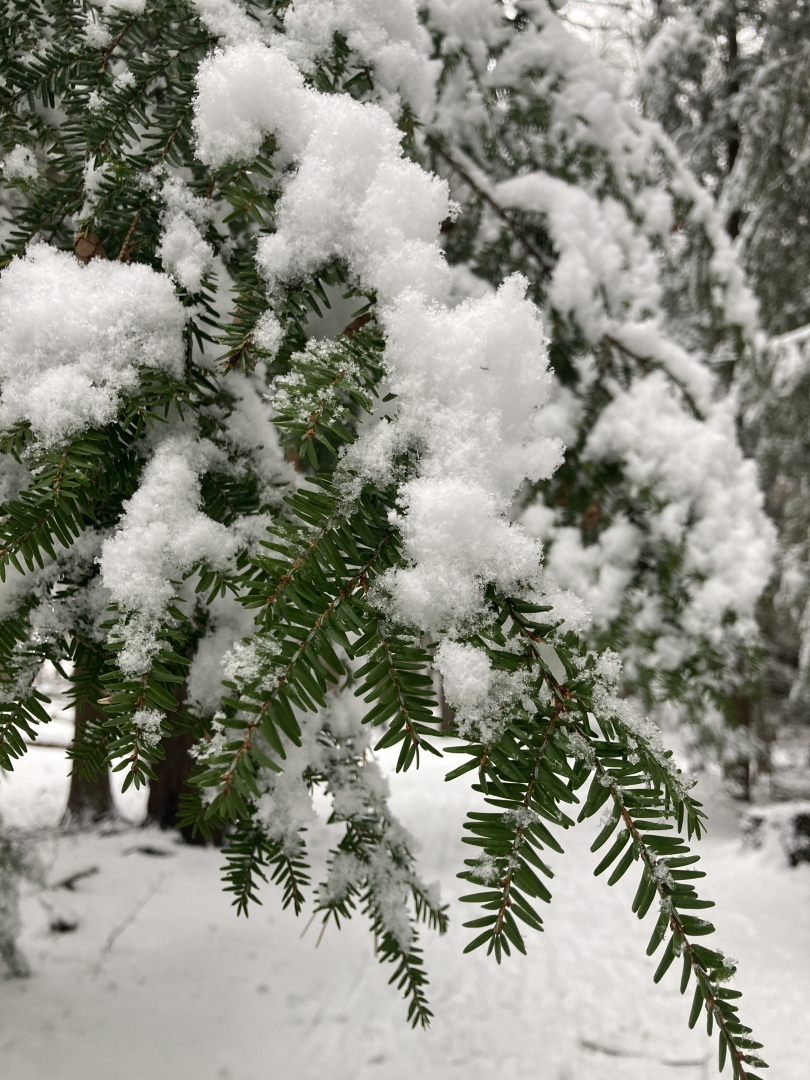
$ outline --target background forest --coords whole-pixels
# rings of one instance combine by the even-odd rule
[[[758,1079],[765,1054],[781,1076],[799,1078],[807,1053],[810,820],[810,462],[805,422],[810,381],[810,7],[778,0],[629,0],[625,3],[467,0],[3,0],[0,48],[0,849],[0,1059],[15,1077],[102,1075],[257,1079],[280,1070],[304,1077],[534,1075],[551,1080],[716,1075]],[[716,926],[740,963],[705,940]],[[24,1032],[35,1022],[49,1035],[35,1046]]]

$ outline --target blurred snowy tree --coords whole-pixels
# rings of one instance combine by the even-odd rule
[[[652,38],[642,63],[639,87],[646,111],[660,121],[715,200],[758,300],[761,322],[769,334],[779,336],[769,347],[747,353],[735,371],[740,395],[743,442],[758,461],[768,510],[779,530],[779,550],[775,573],[761,603],[759,615],[766,646],[757,701],[751,703],[760,733],[770,738],[784,723],[807,722],[810,687],[808,683],[810,564],[806,538],[810,529],[810,479],[806,450],[807,359],[796,332],[810,322],[810,54],[810,6],[802,0],[715,0],[711,3],[661,0],[648,27]]]
[[[756,643],[752,606],[768,574],[771,536],[726,403],[705,360],[745,350],[749,300],[708,198],[680,166],[660,131],[618,103],[614,84],[543,2],[514,7],[487,0],[434,0],[420,18],[411,0],[272,0],[242,5],[230,0],[39,0],[24,7],[6,2],[2,84],[6,198],[0,313],[3,619],[2,765],[9,768],[48,716],[32,681],[43,659],[74,662],[75,694],[102,707],[71,753],[90,772],[112,761],[128,786],[152,780],[170,730],[194,732],[196,767],[184,812],[189,827],[228,830],[226,885],[244,912],[268,873],[298,912],[310,887],[306,840],[315,788],[330,796],[336,843],[315,894],[315,915],[338,922],[359,907],[369,919],[414,1023],[429,1022],[417,924],[443,930],[447,912],[417,875],[408,837],[387,808],[387,785],[371,752],[396,751],[397,772],[442,749],[462,759],[447,779],[469,775],[490,809],[469,813],[465,840],[479,851],[462,872],[482,913],[467,924],[497,960],[526,946],[519,925],[543,929],[537,903],[550,900],[542,848],[554,848],[587,781],[579,821],[607,806],[594,850],[612,841],[596,872],[612,866],[611,884],[639,862],[638,917],[659,901],[649,953],[665,945],[656,980],[681,956],[683,990],[694,985],[691,1025],[704,1012],[738,1078],[760,1061],[726,986],[733,964],[692,939],[709,933],[686,840],[700,833],[703,815],[654,727],[622,696],[620,644],[628,660],[625,686],[691,703],[726,701]],[[439,670],[455,721],[443,732],[430,669]],[[546,574],[538,540],[515,519],[530,502],[524,521],[552,541]],[[569,583],[603,603],[594,625]],[[680,338],[667,318],[666,294],[681,298]]]
[[[572,37],[544,3],[523,4],[513,20],[467,19],[469,4],[431,6],[437,53],[442,59],[437,118],[426,139],[434,169],[447,177],[463,211],[446,240],[458,294],[479,294],[516,269],[529,277],[531,297],[547,312],[554,385],[544,427],[568,447],[564,464],[550,479],[524,491],[524,524],[546,542],[548,572],[586,599],[594,614],[592,641],[618,650],[625,660],[625,689],[640,693],[647,709],[663,703],[691,719],[701,752],[713,745],[746,793],[751,759],[762,755],[759,714],[750,707],[757,681],[760,648],[754,607],[770,575],[774,533],[762,514],[755,464],[744,459],[735,439],[736,398],[725,393],[730,369],[752,353],[757,317],[720,219],[658,126],[643,119],[619,96],[618,77],[594,62],[586,44]]]
[[[778,335],[810,323],[810,48],[810,4],[801,0],[658,0],[650,29],[655,32],[643,59],[639,89],[648,113],[660,121],[702,183],[713,193],[730,235],[739,239],[738,247],[749,280],[759,300],[762,323],[769,334]]]

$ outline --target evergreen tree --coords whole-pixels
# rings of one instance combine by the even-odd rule
[[[197,766],[183,820],[206,835],[227,828],[226,886],[245,913],[268,875],[298,913],[310,890],[306,835],[313,789],[328,793],[337,840],[312,906],[324,925],[364,912],[416,1025],[430,1020],[417,927],[444,930],[448,912],[421,881],[369,747],[394,754],[397,773],[442,750],[460,760],[447,779],[469,778],[490,808],[467,815],[469,902],[479,907],[468,950],[484,946],[499,960],[525,948],[525,928],[543,929],[537,902],[550,900],[543,848],[561,850],[558,832],[605,809],[593,851],[610,844],[596,869],[614,883],[635,864],[641,878],[632,909],[641,919],[658,901],[649,954],[664,946],[656,981],[681,957],[683,989],[694,986],[691,1025],[704,1013],[737,1077],[754,1077],[758,1045],[738,1018],[731,960],[695,940],[709,933],[688,840],[700,836],[704,815],[653,726],[619,692],[619,655],[589,646],[584,604],[542,571],[540,544],[510,519],[521,484],[569,492],[594,462],[576,445],[562,480],[545,338],[534,299],[548,307],[557,372],[568,371],[568,394],[605,416],[639,384],[652,390],[645,406],[716,432],[725,482],[750,496],[749,478],[704,366],[668,336],[654,312],[655,285],[634,296],[630,284],[666,275],[664,211],[648,176],[670,176],[687,222],[685,244],[711,248],[708,302],[692,328],[724,344],[741,289],[698,193],[644,127],[628,152],[593,137],[622,113],[603,81],[567,80],[551,61],[589,67],[542,3],[505,13],[498,3],[435,0],[420,24],[413,3],[197,0],[119,0],[101,5],[40,0],[23,8],[7,2],[2,88],[7,220],[0,299],[3,620],[2,764],[9,768],[48,717],[33,680],[43,660],[71,661],[75,691],[103,709],[71,753],[90,772],[112,761],[125,786],[153,780],[170,728],[193,731]],[[614,295],[610,268],[576,263],[563,225],[548,212],[548,191],[599,227],[628,221]],[[634,452],[616,441],[604,474],[654,502],[622,459]],[[591,299],[571,317],[562,288],[566,255]],[[525,196],[518,185],[535,153],[549,159],[548,185]],[[666,565],[705,584],[723,574],[675,556]],[[449,740],[433,695],[432,666],[455,713]],[[756,507],[743,529],[767,549]],[[428,160],[459,183],[460,207]]]
[[[728,394],[728,371],[753,352],[756,310],[711,201],[681,162],[666,136],[619,98],[617,78],[598,64],[543,3],[526,3],[511,21],[453,22],[448,5],[435,5],[435,42],[444,64],[435,129],[427,137],[433,168],[447,176],[464,208],[446,243],[459,291],[476,295],[517,268],[529,278],[531,297],[547,312],[554,383],[552,409],[546,411],[545,429],[564,438],[566,462],[550,479],[524,492],[524,523],[545,540],[550,574],[587,600],[595,615],[591,641],[618,650],[625,660],[624,688],[641,695],[646,708],[675,707],[691,721],[702,755],[713,746],[745,793],[752,759],[761,753],[748,704],[757,680],[761,647],[754,609],[770,573],[774,534],[762,512],[755,468],[736,445],[734,397]]]
[[[768,511],[779,530],[779,547],[776,570],[760,602],[759,614],[766,646],[757,706],[771,739],[806,741],[810,701],[810,597],[810,480],[805,402],[810,388],[810,330],[806,327],[776,339],[739,373],[742,407],[743,437],[758,463]],[[797,794],[789,788],[782,792],[784,780],[772,766],[770,781],[773,793]]]
[[[810,523],[805,446],[806,362],[792,335],[810,321],[810,277],[807,206],[810,195],[808,164],[808,41],[810,13],[807,3],[727,0],[719,3],[660,2],[648,31],[652,38],[643,61],[639,86],[646,110],[660,121],[716,201],[758,299],[761,322],[767,332],[786,338],[745,354],[735,371],[740,399],[743,443],[758,462],[769,514],[779,528],[777,566],[758,610],[765,643],[757,694],[747,703],[760,739],[751,752],[769,767],[767,745],[786,724],[806,723],[808,695],[806,654],[808,557],[805,539]]]
[[[657,118],[677,144],[693,171],[716,199],[731,237],[738,238],[741,258],[759,303],[762,322],[769,334],[783,334],[810,322],[810,219],[807,208],[810,178],[807,149],[810,135],[810,59],[806,45],[810,31],[810,6],[803,0],[659,0],[649,32],[655,33],[644,57],[639,89],[649,114]]]

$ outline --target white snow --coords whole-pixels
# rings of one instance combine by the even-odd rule
[[[303,70],[311,67],[314,60],[330,51],[335,33],[341,32],[352,52],[373,69],[374,83],[382,104],[391,115],[396,117],[403,97],[423,120],[430,120],[435,94],[435,82],[439,69],[438,62],[429,60],[431,45],[428,33],[420,23],[415,0],[387,0],[382,4],[375,0],[299,0],[284,13],[285,37],[283,47]]]
[[[611,889],[591,874],[597,858],[587,850],[598,827],[595,820],[560,836],[566,856],[551,854],[553,901],[543,912],[547,933],[528,937],[529,957],[516,956],[499,966],[480,952],[461,955],[472,933],[459,925],[471,912],[455,898],[470,888],[453,876],[470,850],[460,843],[463,813],[476,805],[464,780],[443,784],[446,763],[427,760],[418,772],[391,777],[394,810],[424,845],[418,868],[429,881],[437,877],[451,906],[451,930],[445,938],[422,932],[434,1020],[429,1032],[410,1031],[399,994],[386,983],[391,971],[377,963],[367,924],[358,917],[338,933],[331,925],[316,951],[317,924],[301,939],[310,905],[299,919],[281,909],[276,887],[264,886],[249,919],[237,918],[219,884],[220,852],[174,844],[171,834],[128,827],[119,832],[64,835],[44,828],[38,841],[50,884],[95,865],[99,872],[78,882],[75,891],[25,889],[22,942],[34,977],[0,983],[0,1066],[13,1080],[85,1080],[89,1076],[128,1080],[204,1077],[213,1080],[261,1080],[272,1075],[314,1080],[408,1080],[416,1074],[427,1080],[485,1080],[494,1074],[550,1080],[704,1080],[716,1074],[716,1041],[707,1039],[703,1022],[691,1033],[686,1026],[690,998],[679,997],[674,970],[656,987],[651,981],[658,959],[644,956],[651,918],[639,923],[629,910],[636,883],[632,874]],[[804,1080],[810,1045],[806,1016],[810,1003],[810,866],[789,869],[777,844],[752,854],[741,851],[737,833],[738,809],[724,801],[707,777],[696,793],[708,803],[712,828],[700,848],[709,877],[700,890],[716,901],[717,945],[738,958],[743,1018],[766,1045],[765,1056],[779,1080]],[[57,750],[35,750],[0,787],[0,810],[8,823],[23,824],[38,810],[43,783],[52,802],[50,825],[57,822],[67,787],[65,760]],[[310,834],[316,853],[315,882],[330,842],[321,804]],[[57,918],[79,923],[74,933],[56,934],[47,928]],[[166,852],[162,859],[138,852],[145,845]]]
[[[727,400],[716,404],[706,422],[699,422],[684,411],[662,373],[653,373],[635,383],[630,390],[606,407],[588,439],[585,455],[592,460],[623,460],[629,481],[635,490],[654,486],[663,493],[667,505],[652,523],[657,534],[676,545],[685,544],[685,570],[693,576],[688,607],[682,618],[687,632],[718,641],[725,612],[734,612],[740,617],[739,634],[753,633],[754,606],[770,575],[776,540],[774,528],[762,512],[763,497],[758,487],[755,462],[744,459],[735,437],[733,416]]]
[[[6,180],[17,180],[32,181],[38,177],[38,169],[35,157],[29,149],[21,144],[16,144],[4,157],[0,164]]]
[[[177,377],[182,374],[182,331],[187,317],[169,279],[146,266],[94,259],[85,267],[71,255],[42,244],[31,245],[25,257],[14,259],[0,277],[0,427],[5,429],[27,419],[41,444],[54,446],[92,426],[105,426],[115,418],[123,395],[137,390],[139,367],[162,370]]]
[[[164,269],[191,293],[199,292],[202,280],[214,267],[214,248],[201,236],[200,229],[213,215],[213,207],[205,200],[194,196],[190,189],[177,178],[171,178],[164,183],[161,192],[166,208],[161,218],[163,232],[158,250]]]
[[[120,526],[115,535],[104,542],[100,561],[102,580],[122,614],[132,614],[130,621],[118,623],[113,639],[124,641],[124,646],[117,656],[118,667],[127,674],[137,677],[147,671],[158,647],[155,635],[177,588],[176,580],[200,561],[216,570],[228,569],[237,544],[224,526],[212,520],[200,510],[200,476],[221,453],[212,444],[189,438],[170,437],[160,444],[144,472],[139,488],[127,504]]]

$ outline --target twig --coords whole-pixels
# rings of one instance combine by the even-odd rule
[[[434,149],[461,178],[504,222],[516,238],[543,269],[549,271],[553,269],[556,261],[539,249],[498,203],[473,177],[470,172],[445,149],[435,136],[428,134],[426,140],[429,146]]]
[[[71,891],[75,891],[76,882],[99,873],[101,869],[97,866],[92,866],[80,871],[79,871],[56,883],[49,887],[53,890],[63,888]]]
[[[318,914],[318,910],[315,910],[306,924],[303,930],[299,936],[299,940],[303,939],[303,938],[309,929]]]
[[[115,942],[128,926],[132,924],[139,913],[158,890],[166,875],[162,874],[157,880],[137,903],[129,914],[109,935],[92,970],[94,979],[100,973],[104,959],[110,953]]]
[[[663,369],[671,381],[680,391],[696,419],[702,422],[705,418],[696,403],[691,393],[680,379],[673,374],[663,363],[650,356],[645,357],[631,349],[618,339],[608,334],[603,334],[603,341],[609,345],[613,345],[628,357],[636,362],[644,374],[648,373],[649,365],[652,364]]]
[[[322,927],[319,934],[316,944],[315,948],[317,949],[321,942],[325,933],[328,923],[328,913],[327,916],[323,921]]]

